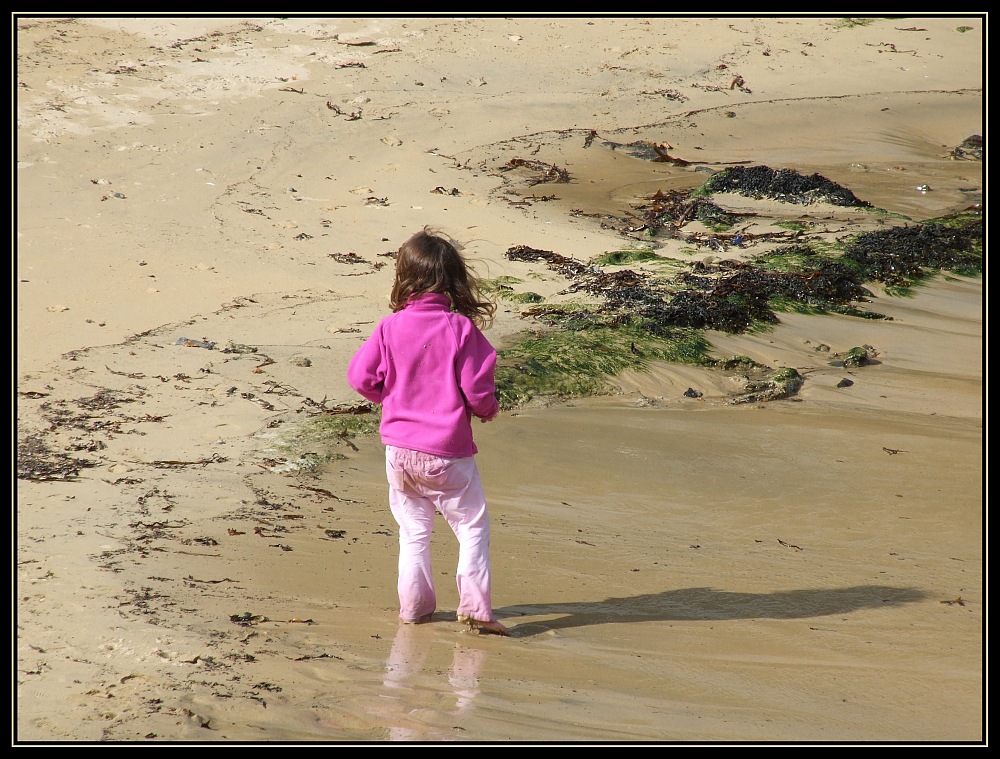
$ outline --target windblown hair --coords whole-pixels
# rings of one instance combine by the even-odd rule
[[[482,295],[477,277],[470,271],[456,245],[425,228],[408,239],[400,248],[396,257],[396,274],[390,297],[390,306],[394,312],[401,311],[412,296],[428,293],[445,294],[450,298],[453,311],[464,315],[483,330],[491,325],[496,306]]]

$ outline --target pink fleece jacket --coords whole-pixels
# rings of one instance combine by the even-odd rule
[[[411,298],[403,310],[384,317],[350,362],[347,378],[351,387],[368,400],[382,406],[381,439],[384,444],[446,457],[469,457],[479,452],[472,437],[472,416],[488,420],[498,413],[494,377],[496,351],[472,321],[463,315],[451,312],[449,298],[442,294],[422,294]]]

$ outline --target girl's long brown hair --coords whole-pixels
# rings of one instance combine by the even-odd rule
[[[427,293],[438,293],[447,295],[451,299],[452,310],[466,316],[483,330],[491,325],[496,306],[481,294],[478,279],[469,269],[457,247],[451,242],[425,228],[412,236],[401,246],[396,257],[396,274],[390,297],[390,306],[394,312],[402,311],[411,296]]]

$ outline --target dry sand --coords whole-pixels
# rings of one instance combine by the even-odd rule
[[[709,333],[714,353],[799,369],[807,381],[793,399],[734,405],[732,379],[690,366],[662,365],[616,378],[612,395],[516,409],[475,430],[493,517],[494,603],[512,638],[468,634],[454,620],[456,543],[441,522],[434,543],[440,610],[432,625],[397,625],[394,524],[386,506],[382,447],[375,436],[314,443],[342,456],[312,469],[291,466],[282,442],[318,408],[358,403],[343,377],[349,357],[386,309],[393,268],[381,257],[426,223],[462,239],[481,276],[516,276],[554,300],[567,283],[542,267],[506,260],[506,250],[521,244],[584,260],[629,243],[592,214],[619,212],[659,188],[696,187],[707,168],[749,162],[825,175],[877,206],[920,222],[982,201],[983,164],[949,158],[950,149],[984,129],[983,72],[986,14],[869,19],[785,17],[289,17],[11,18],[16,55],[16,434],[86,463],[77,477],[16,481],[13,744],[458,742],[479,743],[985,743],[984,280],[939,275],[907,299],[876,292],[868,308],[893,320],[783,314],[774,330],[749,336]],[[513,158],[565,165],[574,182],[530,188],[499,168]],[[666,144],[690,166],[637,160],[605,146],[641,140]],[[835,236],[861,223],[840,208],[796,209]],[[508,301],[489,336],[497,347],[528,323]],[[879,361],[854,370],[835,365],[832,354],[871,344]],[[690,246],[666,246],[659,254],[693,261]]]

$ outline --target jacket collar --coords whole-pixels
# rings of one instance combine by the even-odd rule
[[[421,310],[438,310],[442,309],[450,311],[451,305],[450,299],[447,295],[439,293],[424,293],[412,296],[407,301],[406,308],[415,308]]]

